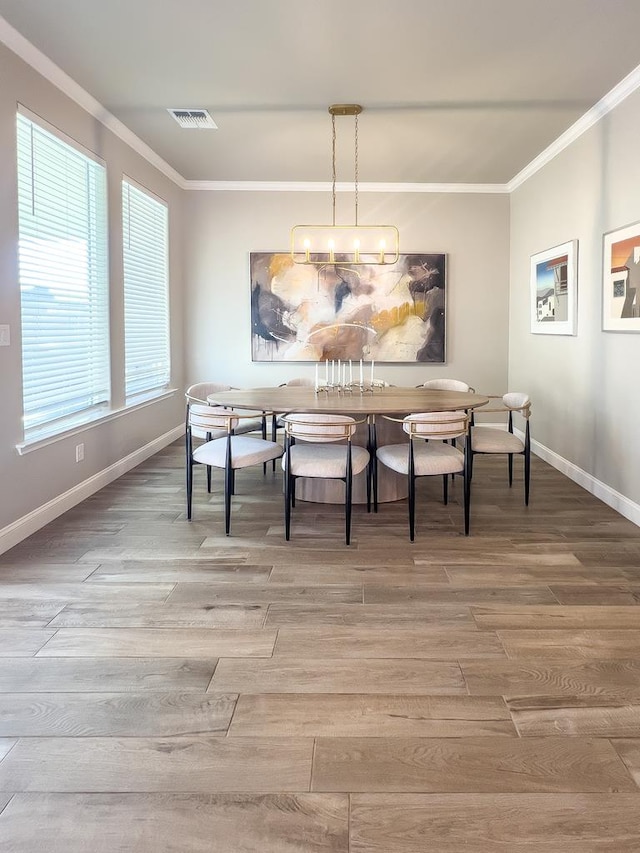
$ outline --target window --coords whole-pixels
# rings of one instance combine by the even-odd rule
[[[122,186],[123,208],[123,255],[125,322],[125,387],[127,400],[168,386],[170,376],[169,317],[168,292],[168,213],[166,205],[125,179]]]
[[[21,302],[24,436],[61,432],[70,424],[90,419],[90,412],[108,403],[110,395],[106,191],[106,176],[104,166],[20,112],[17,117],[19,245],[19,275]]]

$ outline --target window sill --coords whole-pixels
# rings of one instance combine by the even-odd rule
[[[91,429],[97,425],[109,422],[127,414],[171,397],[179,390],[175,388],[170,388],[151,395],[139,396],[121,408],[104,410],[93,412],[79,421],[74,419],[74,422],[53,432],[47,432],[45,428],[16,445],[16,450],[21,456]]]

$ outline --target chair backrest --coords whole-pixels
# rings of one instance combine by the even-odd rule
[[[503,403],[506,408],[513,411],[521,411],[524,417],[527,418],[530,416],[530,411],[531,403],[530,398],[527,394],[520,392],[508,392],[502,396]]]
[[[469,416],[463,411],[419,413],[409,415],[403,419],[403,429],[412,438],[426,439],[430,438],[446,440],[455,438],[466,434],[468,430]]]
[[[186,394],[187,399],[204,403],[206,403],[208,394],[232,390],[232,386],[225,384],[213,382],[200,382],[192,385],[187,389]]]
[[[350,440],[357,427],[357,421],[350,416],[321,414],[295,413],[297,414],[286,415],[283,419],[286,433],[289,438],[295,438],[310,442],[334,442],[342,440]]]
[[[314,380],[304,377],[294,377],[281,384],[280,387],[291,386],[295,386],[314,387]]]
[[[221,430],[228,432],[236,428],[239,420],[237,413],[223,407],[215,407],[204,404],[195,403],[191,403],[188,408],[188,426],[208,432],[220,431]]]
[[[474,391],[468,384],[460,380],[445,378],[428,380],[418,387],[422,387],[427,389],[466,392]]]

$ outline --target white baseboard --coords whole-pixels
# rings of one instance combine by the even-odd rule
[[[171,430],[110,466],[78,484],[74,487],[0,530],[0,555],[35,532],[142,462],[170,444],[184,434],[184,426],[182,425]]]
[[[555,468],[636,525],[640,527],[640,505],[634,502],[619,492],[540,443],[532,439],[531,444],[532,452]],[[518,430],[513,430],[523,438],[525,434]]]

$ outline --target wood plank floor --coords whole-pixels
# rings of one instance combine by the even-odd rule
[[[257,469],[238,473],[231,537],[224,537],[221,481],[207,495],[203,469],[197,469],[193,522],[184,520],[183,445],[177,442],[0,557],[0,849],[20,853],[347,853],[637,853],[640,849],[640,530],[538,459],[533,460],[531,506],[523,506],[521,470],[509,491],[504,462],[479,457],[475,464],[470,537],[461,535],[460,482],[456,479],[447,508],[440,501],[440,483],[419,481],[416,542],[408,542],[406,501],[382,505],[377,516],[355,507],[351,547],[345,547],[342,507],[298,502],[290,542],[284,542],[280,478]]]

